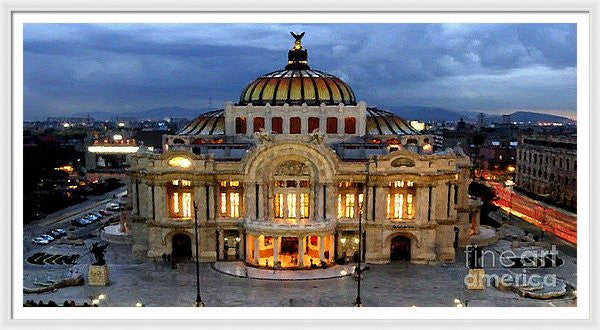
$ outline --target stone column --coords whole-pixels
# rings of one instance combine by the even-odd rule
[[[273,265],[274,267],[277,265],[279,253],[279,245],[280,237],[278,236],[274,236],[273,249]]]
[[[245,254],[243,258],[247,263],[250,263],[249,252],[251,249],[250,245],[249,244],[249,240],[247,238],[247,234],[246,237],[245,241],[244,239],[245,249]]]
[[[415,222],[423,224],[428,222],[429,195],[428,197],[429,189],[427,185],[418,184],[416,188],[416,195],[414,199],[414,203],[416,208],[415,211]]]
[[[267,134],[271,134],[272,130],[272,120],[270,115],[266,114],[264,118],[265,118],[265,131]]]
[[[253,120],[254,116],[250,114],[248,114],[246,118],[246,132],[247,136],[252,136],[253,132]]]
[[[387,221],[387,187],[383,187],[377,186],[376,189],[375,195],[376,200],[375,207],[376,205],[375,215],[379,222],[383,222]]]
[[[209,205],[206,207],[209,207],[210,219],[206,219],[208,220],[212,220],[216,218],[216,211],[215,198],[216,200],[215,191],[215,186],[211,183],[209,183],[209,199],[208,197]]]
[[[298,251],[299,267],[303,268],[304,267],[303,260],[305,248],[305,240],[306,240],[305,236],[299,236],[298,239]]]
[[[206,209],[209,205],[206,205],[206,189],[204,183],[197,182],[196,184],[195,182],[194,193],[194,200],[198,209],[198,214],[197,214],[199,221],[203,221],[202,220],[206,221]]]
[[[224,234],[223,230],[219,230],[219,250],[217,254],[217,258],[224,259],[226,254],[227,254],[227,251],[225,251],[224,246]]]
[[[325,184],[326,190],[326,210],[327,214],[325,216],[328,218],[332,219],[336,219],[337,217],[337,190],[333,184],[329,183]]]
[[[282,116],[283,123],[282,127],[283,131],[283,134],[289,134],[290,130],[290,117],[288,116]]]
[[[344,120],[344,116],[337,116],[338,122],[338,134],[344,134],[344,125],[345,121]]]
[[[259,265],[259,257],[260,259],[259,250],[259,235],[253,235],[254,239],[254,252],[253,250],[254,256],[254,263],[255,265]]]
[[[303,115],[300,117],[301,121],[301,134],[307,134],[311,132],[308,132],[308,117],[307,115]]]
[[[166,188],[165,183],[159,182],[155,184],[155,188],[154,186],[155,192],[155,216],[157,221],[160,221],[166,218],[168,218],[169,212],[168,210],[169,208],[166,192]]]
[[[333,261],[335,261],[334,252],[335,243],[335,239],[334,235],[330,235],[330,241],[329,254],[329,258]]]
[[[319,237],[319,257],[321,261],[325,260],[324,253],[324,237],[325,236],[321,235]]]

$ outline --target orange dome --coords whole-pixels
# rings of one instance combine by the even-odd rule
[[[240,97],[239,105],[245,105],[249,104],[258,105],[282,105],[286,103],[292,105],[301,105],[305,103],[308,105],[319,105],[324,102],[327,105],[336,105],[342,103],[348,105],[356,105],[354,93],[350,87],[340,79],[332,75],[316,70],[307,69],[305,70],[281,70],[266,74],[258,78],[248,85],[243,91]]]
[[[293,47],[288,53],[288,62],[284,70],[275,71],[264,75],[256,79],[245,88],[240,96],[239,105],[264,105],[268,104],[277,105],[289,104],[294,105],[318,105],[322,103],[329,105],[343,104],[348,105],[356,105],[354,93],[346,83],[337,77],[327,73],[309,68],[307,50],[301,47],[301,39],[305,33],[297,34],[291,33],[296,40]]]

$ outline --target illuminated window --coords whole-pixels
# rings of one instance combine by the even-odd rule
[[[300,196],[300,218],[308,218],[309,214],[309,194],[305,193],[301,193]]]
[[[174,167],[189,168],[192,164],[191,160],[189,158],[181,156],[177,156],[168,160],[168,165]]]
[[[408,220],[414,218],[414,199],[413,197],[416,192],[416,189],[412,181],[394,181],[389,183],[389,192],[386,197],[386,210],[388,219],[395,220]]]
[[[296,218],[296,194],[287,194],[287,209],[288,217],[291,218]]]
[[[358,213],[360,205],[363,201],[364,196],[362,192],[364,187],[362,183],[343,181],[338,183],[338,218],[344,219],[354,219],[358,217]]]
[[[167,191],[169,211],[169,215],[171,218],[190,219],[193,217],[193,188],[190,180],[172,180],[170,184],[167,185]]]
[[[296,220],[303,219],[308,219],[310,216],[310,194],[309,181],[304,179],[287,177],[284,179],[280,179],[274,180],[274,218],[289,220],[294,224]]]
[[[243,188],[239,181],[221,181],[219,185],[219,210],[220,216],[228,218],[239,218],[242,212],[242,204]]]
[[[275,198],[274,202],[275,206],[275,217],[278,218],[283,218],[284,216],[284,203],[283,194],[275,194]]]

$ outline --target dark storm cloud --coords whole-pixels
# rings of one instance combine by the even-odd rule
[[[411,104],[448,107],[461,110],[548,109],[576,111],[576,29],[574,24],[404,24],[400,25],[384,24],[239,25],[217,24],[116,24],[102,25],[80,24],[26,24],[24,45],[25,118],[43,118],[49,115],[65,115],[73,112],[102,110],[116,112],[141,110],[154,107],[175,106],[206,109],[210,98],[214,107],[228,100],[236,101],[245,85],[259,75],[283,67],[286,61],[286,53],[292,42],[289,31],[307,31],[303,43],[309,51],[309,62],[313,67],[338,75],[353,87],[358,99],[382,106]]]

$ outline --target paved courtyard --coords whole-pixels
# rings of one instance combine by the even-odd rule
[[[453,307],[455,298],[467,301],[468,307],[499,306],[576,306],[576,299],[571,293],[567,298],[548,300],[537,300],[521,297],[514,293],[500,291],[492,286],[480,291],[466,290],[462,281],[467,271],[464,254],[460,253],[456,263],[449,265],[417,265],[400,262],[384,265],[372,265],[363,273],[362,298],[364,306],[385,306],[396,307],[423,306]],[[44,301],[53,300],[60,304],[65,300],[74,300],[81,304],[102,293],[107,296],[100,306],[134,306],[137,301],[149,306],[193,306],[195,301],[195,263],[180,264],[177,269],[172,269],[161,260],[133,263],[130,257],[130,246],[111,244],[107,250],[107,260],[109,267],[111,285],[104,287],[84,286],[64,288],[54,292],[39,294],[24,294],[24,300]],[[357,281],[351,276],[329,279],[293,281],[280,281],[253,279],[228,275],[215,270],[209,262],[200,265],[202,297],[207,306],[351,306],[356,296]],[[81,255],[76,266],[60,265],[35,265],[24,262],[24,287],[35,288],[37,283],[65,277],[71,268],[87,274],[87,266],[93,258],[84,246],[57,245],[37,248],[33,251],[24,251],[24,258],[36,252],[73,254],[77,253]],[[553,268],[520,270],[486,266],[486,273],[552,273],[576,286],[576,257],[561,250],[559,254],[564,262],[561,266]],[[497,253],[508,245],[507,241],[501,241],[485,249]],[[85,241],[88,248],[95,239],[90,239]]]

